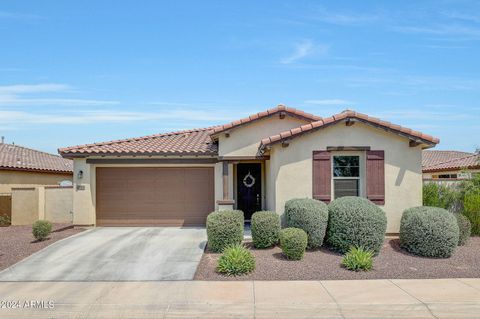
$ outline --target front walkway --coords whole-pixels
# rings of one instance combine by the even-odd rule
[[[0,318],[200,318],[370,318],[478,318],[480,313],[480,279],[434,279],[430,280],[374,280],[352,281],[246,281],[213,282],[193,281],[134,282],[0,282],[0,300],[19,301],[22,309],[0,309]],[[24,301],[36,301],[37,308],[24,308]],[[48,308],[48,301],[54,302],[52,309],[37,309],[42,303]]]

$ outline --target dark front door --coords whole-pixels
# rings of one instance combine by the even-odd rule
[[[262,205],[261,200],[261,163],[246,163],[237,165],[237,209],[244,211],[245,220],[250,220],[253,213],[261,210]]]

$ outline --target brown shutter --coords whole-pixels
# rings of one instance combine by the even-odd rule
[[[369,200],[378,205],[385,205],[385,178],[384,155],[384,150],[374,150],[372,151],[367,151],[366,172],[366,182],[367,188],[366,193]]]
[[[313,151],[313,198],[327,203],[331,201],[331,153],[327,151]]]

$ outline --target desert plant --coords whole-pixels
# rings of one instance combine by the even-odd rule
[[[349,251],[345,254],[342,260],[342,264],[346,269],[354,271],[370,271],[373,267],[373,259],[374,253],[368,250],[366,250],[361,247],[351,247]]]
[[[439,207],[446,209],[452,209],[456,207],[458,202],[461,201],[461,196],[460,192],[456,187],[432,182],[428,182],[423,185],[423,206]]]
[[[242,242],[244,233],[244,216],[243,211],[219,211],[213,212],[208,215],[206,224],[208,241],[208,248],[214,252],[222,252],[225,247],[236,244],[240,244]]]
[[[401,218],[400,233],[400,245],[410,253],[426,257],[447,258],[452,255],[459,242],[459,229],[456,218],[453,214],[442,208],[421,206],[412,208],[405,210]]]
[[[468,218],[462,214],[460,214],[456,213],[455,216],[457,220],[457,223],[459,227],[459,238],[458,245],[461,246],[465,245],[469,238],[471,234],[471,224]]]
[[[41,241],[47,238],[47,236],[51,233],[52,229],[52,225],[49,221],[43,220],[39,220],[33,223],[32,230],[33,235],[36,240]]]
[[[231,276],[236,276],[252,272],[255,268],[255,258],[251,252],[247,248],[240,244],[235,244],[225,248],[223,252],[218,261],[217,272],[225,274]]]
[[[9,216],[7,215],[0,214],[0,227],[9,226],[11,224],[11,220]]]
[[[480,189],[475,191],[471,191],[465,194],[464,201],[464,215],[470,220],[472,228],[471,229],[471,233],[476,236],[480,235]]]
[[[295,260],[302,260],[308,241],[308,237],[305,231],[301,229],[297,228],[285,228],[280,231],[280,245],[283,253],[288,259]]]
[[[253,245],[257,248],[267,248],[273,246],[277,244],[279,240],[280,224],[280,217],[277,213],[269,211],[261,211],[253,214],[251,221],[251,228]]]
[[[305,198],[301,199],[293,199],[286,202],[285,207],[285,222],[287,227],[291,227],[303,229],[307,233],[308,239],[308,248],[313,249],[322,246],[327,228],[328,218],[328,208],[326,204],[317,200]]]
[[[345,254],[352,246],[358,247],[362,247],[367,250],[372,251],[375,255],[379,253],[383,244],[387,221],[386,215],[384,211],[376,205],[364,198],[347,196],[336,199],[329,204],[329,221],[327,231],[327,243],[332,249]]]

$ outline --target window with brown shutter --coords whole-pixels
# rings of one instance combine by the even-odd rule
[[[326,151],[314,151],[313,154],[313,194],[313,198],[327,203],[331,201],[331,180],[332,176],[331,169],[331,156],[330,152]]]
[[[367,151],[366,170],[366,194],[368,199],[374,203],[380,205],[385,205],[385,175],[384,150],[374,150],[372,151]]]

